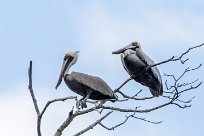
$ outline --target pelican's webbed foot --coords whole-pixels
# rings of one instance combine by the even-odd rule
[[[77,101],[76,104],[76,108],[79,109],[80,109],[81,105],[81,101]]]
[[[81,106],[82,110],[84,108],[88,108],[87,107],[86,101],[82,101]]]
[[[105,100],[101,100],[98,105],[99,106],[103,106],[103,104],[107,101]]]
[[[85,97],[84,95],[83,98],[79,100],[76,104],[76,106],[79,110],[81,106],[82,110],[83,108],[87,108],[86,101],[89,97],[92,92],[90,89]]]
[[[85,101],[83,100],[79,100],[76,104],[77,109],[80,109],[87,108],[87,105]]]

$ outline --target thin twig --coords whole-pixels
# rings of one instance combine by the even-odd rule
[[[154,67],[158,65],[164,64],[171,61],[176,61],[180,60],[183,65],[188,59],[184,60],[181,59],[186,55],[186,54],[190,52],[190,50],[192,50],[196,48],[198,48],[204,45],[204,43],[203,43],[197,46],[191,47],[186,51],[183,53],[178,57],[176,57],[174,56],[164,61],[157,63],[153,65],[148,66],[147,69],[151,67]]]
[[[135,113],[132,114],[128,116],[126,116],[125,120],[120,123],[117,124],[117,125],[110,127],[108,127],[101,123],[99,123],[102,127],[108,130],[114,130],[119,127],[126,123],[129,119],[129,118],[133,118],[144,121],[150,123],[155,124],[159,124],[163,122],[164,121],[155,122],[148,120],[144,118],[137,117],[136,118]]]
[[[60,98],[49,101],[47,103],[43,109],[41,113],[41,115],[42,117],[44,113],[47,109],[49,105],[55,102],[61,101],[65,101],[69,99],[75,99],[78,97],[74,96],[69,96],[71,97]]]
[[[28,68],[29,83],[28,90],[29,88],[30,92],[32,98],[36,113],[37,113],[37,130],[38,136],[39,136],[43,135],[41,133],[41,121],[40,112],[37,104],[37,100],[36,100],[34,92],[32,86],[32,61],[30,61],[29,70]]]
[[[37,100],[36,100],[34,92],[32,86],[32,61],[30,61],[30,65],[28,71],[29,80],[29,84],[28,88],[30,91],[30,92],[33,102],[37,115],[41,114],[40,113],[37,103]]]
[[[154,97],[153,96],[141,98],[137,98],[135,97],[139,94],[137,92],[137,94],[133,96],[129,96],[120,91],[117,92],[120,94],[125,98],[129,100],[131,99],[134,100],[144,100],[153,99]],[[141,92],[140,90],[139,92]]]
[[[102,121],[112,113],[114,111],[111,111],[109,112],[102,117],[98,120],[97,121],[90,125],[86,128],[74,135],[74,136],[78,136],[81,135],[86,132],[90,130],[91,129],[92,129],[97,125],[101,123],[101,121]]]
[[[124,82],[117,88],[113,91],[116,93],[126,84],[131,80],[133,79],[131,77],[129,78]]]

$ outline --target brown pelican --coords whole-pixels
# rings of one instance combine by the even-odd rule
[[[150,67],[149,69],[145,69],[150,65],[154,65],[155,64],[141,49],[141,47],[139,43],[137,42],[133,42],[125,47],[116,51],[111,52],[114,54],[121,54],[121,60],[125,69],[132,78],[136,81],[140,83],[145,86],[149,87],[150,91],[152,94],[152,95],[157,97],[163,94],[163,89],[161,76],[159,71],[156,66],[154,67]]]
[[[87,99],[98,100],[109,100],[113,101],[117,99],[117,97],[114,93],[110,87],[105,81],[98,77],[93,76],[82,73],[77,72],[73,72],[70,74],[69,75],[69,70],[71,66],[73,66],[76,62],[78,58],[78,55],[79,51],[75,51],[77,52],[70,52],[65,54],[61,71],[59,78],[59,79],[55,88],[57,89],[57,88],[60,84],[62,80],[63,77],[64,79],[64,80],[69,89],[78,94],[84,97],[77,103],[77,109],[80,105],[82,109],[83,108],[86,108],[86,101]]]

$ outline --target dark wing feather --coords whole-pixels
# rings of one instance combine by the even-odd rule
[[[149,58],[142,50],[138,48],[137,50],[136,48],[136,54],[147,66],[156,64],[154,62],[154,61]],[[156,79],[157,79],[160,84],[160,90],[159,88],[160,94],[161,96],[163,92],[162,79],[160,73],[156,66],[155,67],[151,67],[152,74],[153,74]]]
[[[146,64],[148,65],[152,65],[155,64],[154,61],[149,58],[141,49],[137,48],[136,50],[136,54],[140,59],[142,61]]]
[[[136,49],[136,53],[139,58],[148,66],[150,65],[154,65],[155,64],[153,60],[152,60],[140,49]],[[155,67],[151,67],[151,69],[154,75],[158,80],[161,84],[161,76],[159,71],[156,66]]]
[[[113,97],[114,97],[114,94],[112,90],[108,84],[103,80],[101,78],[93,76],[78,72],[72,72],[71,75],[75,80],[86,86],[90,87],[90,88],[103,94],[106,95]]]

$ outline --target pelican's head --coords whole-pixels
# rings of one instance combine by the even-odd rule
[[[66,53],[64,57],[62,66],[59,78],[57,84],[55,88],[57,89],[57,88],[61,83],[62,79],[66,73],[67,74],[68,74],[70,67],[74,65],[76,62],[78,58],[78,55],[79,51],[74,51],[76,52],[70,52]]]
[[[141,48],[141,45],[136,41],[118,50],[112,52],[112,54],[119,54],[123,53],[127,50],[131,50],[135,51],[137,47],[138,48]]]

